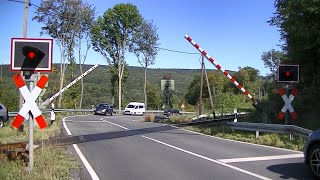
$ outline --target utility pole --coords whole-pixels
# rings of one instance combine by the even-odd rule
[[[33,117],[29,115],[29,131],[28,135],[29,145],[28,149],[29,151],[28,156],[29,154],[29,161],[28,168],[30,172],[31,172],[34,166],[34,162],[33,141],[33,130],[34,126]],[[24,7],[24,12],[23,29],[23,33],[22,37],[25,38],[27,37],[27,26],[28,14],[29,0],[25,0]],[[30,80],[29,84],[29,88],[30,92],[32,91],[33,87],[33,80],[35,79],[30,78],[32,76],[32,72],[30,76],[29,75]],[[20,100],[19,109],[21,109],[24,102],[24,100],[22,95],[20,92]],[[21,74],[23,78],[25,74],[21,70],[20,74]],[[29,74],[28,72],[27,74]]]
[[[210,84],[208,78],[207,72],[205,66],[206,65],[203,65],[205,76],[206,74],[206,78],[208,89],[210,99],[211,107],[213,109],[211,109],[213,113],[214,118],[215,120],[216,116],[214,110],[213,104],[213,100],[211,92]]]
[[[28,14],[29,0],[24,0],[24,13],[23,26],[23,30],[22,37],[25,38],[26,38],[27,34],[27,24]],[[24,100],[21,94],[20,93],[19,104],[19,109],[21,109],[24,102]],[[23,71],[20,72],[20,73],[23,78]]]
[[[201,67],[201,79],[200,84],[201,82],[200,87],[200,94],[199,109],[199,115],[203,114],[202,113],[202,106],[203,102],[202,101],[203,87],[203,83],[204,67],[204,58],[202,54]]]

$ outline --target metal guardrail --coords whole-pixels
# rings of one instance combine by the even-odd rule
[[[81,114],[86,114],[93,113],[93,109],[54,109],[55,113],[59,113],[64,112],[72,114],[83,113]],[[165,111],[157,110],[146,110],[146,113],[151,114],[163,114],[164,112]],[[17,112],[10,112],[8,113],[9,117],[14,117],[19,113]],[[196,114],[196,112],[190,112],[180,111],[180,114]],[[42,109],[42,113],[50,113],[51,109]],[[118,114],[122,114],[124,110],[118,110],[114,109],[114,112]]]
[[[307,138],[312,131],[307,129],[292,125],[271,124],[260,123],[256,123],[236,122],[226,122],[226,123],[230,128],[239,130],[252,131],[256,131],[256,136],[260,135],[259,134],[259,132],[269,132],[276,133],[291,134],[302,137]]]
[[[233,121],[234,119],[232,115],[228,115],[229,117],[222,118],[216,119],[197,120],[191,121],[191,122],[175,124],[175,126],[179,127],[192,126],[211,126],[221,124],[226,124],[227,121]],[[238,119],[243,117],[241,116],[242,117],[238,117]]]
[[[271,124],[259,123],[236,122],[229,122],[233,120],[233,115],[230,113],[228,114],[223,114],[228,116],[232,116],[232,117],[228,117],[217,119],[196,120],[186,123],[182,123],[175,125],[180,127],[187,126],[207,126],[219,124],[224,124],[228,125],[231,129],[250,131],[255,131],[257,136],[259,136],[259,132],[265,132],[280,133],[294,135],[307,138],[312,131],[307,129],[292,125]],[[72,114],[80,114],[78,113],[84,114],[93,113],[93,109],[55,109],[55,112],[58,113],[64,112]],[[164,111],[156,110],[147,110],[146,113],[159,114],[163,114]],[[9,117],[14,117],[19,113],[17,112],[9,112]],[[49,113],[52,109],[43,109],[41,113]],[[197,114],[194,112],[179,112],[182,114]],[[122,114],[123,110],[119,111],[120,110],[114,110],[115,114],[116,113]],[[238,119],[247,113],[239,113]],[[211,116],[201,116],[201,118],[207,118]]]

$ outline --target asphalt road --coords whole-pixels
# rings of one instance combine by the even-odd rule
[[[212,179],[224,179],[228,180],[249,179],[297,179],[302,180],[313,179],[308,169],[303,163],[303,154],[300,152],[274,148],[227,140],[204,135],[188,131],[167,125],[152,123],[140,122],[142,117],[130,116],[106,116],[89,115],[85,116],[75,116],[64,118],[64,128],[67,135],[77,135],[84,139],[86,143],[81,143],[73,146],[75,153],[82,165],[81,175],[81,179],[102,179],[115,179],[120,180],[133,179],[144,180],[157,179],[162,180],[166,179],[191,180],[199,179],[203,180]]]

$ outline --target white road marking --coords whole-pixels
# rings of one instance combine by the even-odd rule
[[[111,122],[106,120],[103,120],[103,121],[111,124],[119,127],[126,130],[130,130],[127,128],[122,126]],[[101,121],[103,119],[102,117]]]
[[[67,120],[64,122],[70,122],[83,123],[103,123],[103,121],[99,121],[95,120],[97,121],[93,120],[92,121],[84,120],[77,121],[71,120]]]
[[[173,125],[169,125],[175,128],[180,129],[184,131],[185,131],[196,134],[209,137],[212,138],[223,140],[227,141],[240,143],[245,144],[257,146],[269,148],[274,149],[286,151],[295,153],[299,153],[302,154],[302,152],[300,151],[298,151],[287,149],[275,147],[264,145],[256,144],[247,142],[239,141],[228,139],[223,138],[211,135],[209,135],[193,131],[177,127]]]
[[[93,180],[100,180],[96,173],[91,166],[87,160],[84,156],[81,151],[76,144],[73,144],[73,146],[75,150],[79,156],[89,173],[92,179]],[[68,135],[72,135],[65,122],[66,118],[67,118],[69,117],[65,117],[64,119],[63,117],[63,125],[66,130]]]
[[[147,139],[151,140],[158,143],[172,148],[188,154],[198,157],[202,159],[204,159],[217,164],[230,168],[241,172],[255,177],[260,179],[267,180],[271,180],[271,179],[257,174],[253,173],[237,167],[221,162],[207,157],[201,155],[193,152],[188,151],[178,147],[168,144],[163,142],[146,136],[141,136]]]
[[[223,159],[218,159],[218,161],[220,161],[224,163],[228,163],[245,162],[257,161],[272,160],[288,159],[295,158],[299,158],[304,157],[303,154],[290,154],[288,155],[284,155],[268,156],[255,157],[239,158]]]

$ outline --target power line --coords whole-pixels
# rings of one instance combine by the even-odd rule
[[[21,3],[25,4],[26,2],[18,0],[7,0],[13,2]],[[31,0],[28,2],[28,6],[34,6],[39,8],[39,6],[35,4],[31,3]]]
[[[179,53],[186,54],[194,54],[199,55],[199,53],[194,53],[182,51],[168,49],[159,47],[156,48],[167,51]]]

